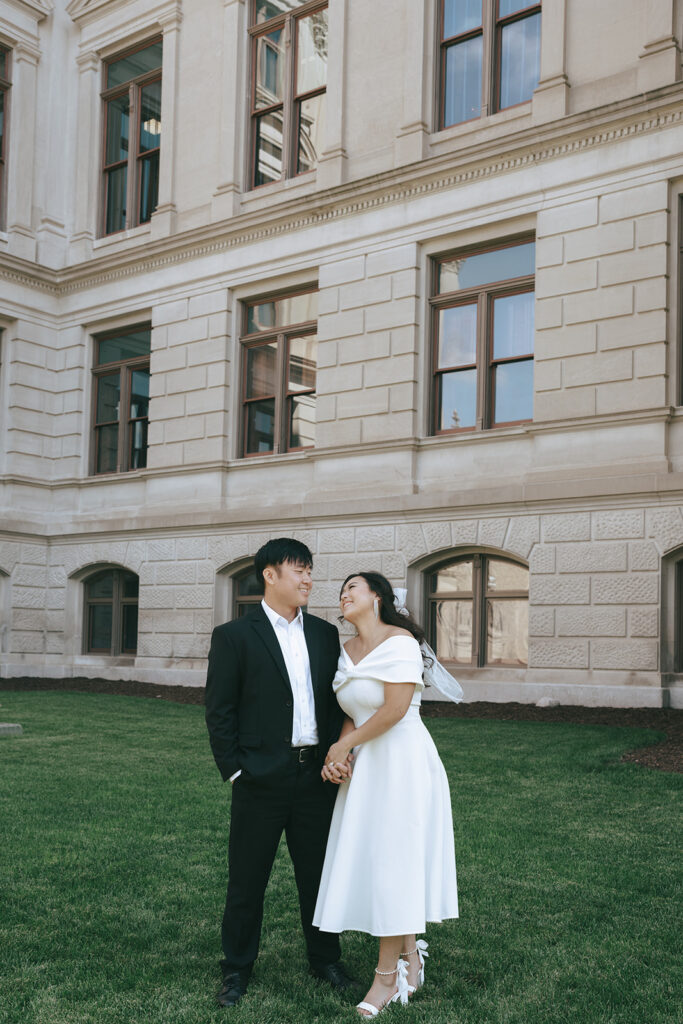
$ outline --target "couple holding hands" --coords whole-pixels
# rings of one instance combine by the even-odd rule
[[[246,615],[216,628],[212,635],[206,690],[206,718],[212,750],[223,779],[232,783],[228,889],[222,926],[223,982],[218,998],[220,1006],[233,1007],[244,995],[258,951],[265,891],[283,829],[294,868],[307,953],[312,974],[341,990],[353,985],[340,963],[340,931],[359,930],[379,937],[379,957],[372,984],[358,1008],[360,1016],[373,1017],[395,1001],[405,1002],[423,982],[426,943],[416,937],[431,923],[458,916],[455,862],[450,796],[445,771],[418,711],[425,678],[451,699],[460,700],[463,693],[425,644],[423,631],[398,602],[390,583],[377,572],[354,572],[343,584],[340,596],[341,616],[355,627],[356,635],[341,646],[337,629],[325,620],[303,612],[311,591],[312,554],[302,542],[284,537],[268,541],[255,555],[255,570],[264,580],[264,600]]]

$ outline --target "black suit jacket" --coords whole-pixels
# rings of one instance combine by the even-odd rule
[[[240,768],[249,778],[264,779],[278,775],[290,764],[293,720],[293,695],[286,667],[275,632],[260,603],[249,614],[215,628],[212,635],[205,696],[206,718],[212,751],[224,781]],[[343,717],[331,685],[336,671],[340,648],[338,632],[334,626],[319,617],[303,613],[304,633],[309,654],[319,740],[320,766],[330,745],[338,739]]]

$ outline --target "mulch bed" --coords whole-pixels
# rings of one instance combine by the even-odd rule
[[[475,702],[459,704],[427,701],[422,706],[422,716],[538,722],[557,722],[652,729],[665,734],[665,739],[623,754],[622,760],[663,771],[683,773],[683,710],[656,708],[591,708],[569,705],[542,707],[514,702],[506,703]],[[21,690],[46,691],[50,690],[130,696],[161,699],[183,704],[204,705],[204,687],[169,686],[132,681],[117,681],[81,678],[59,679],[19,678],[0,680],[0,691]]]

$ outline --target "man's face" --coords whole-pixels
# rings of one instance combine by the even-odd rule
[[[278,604],[293,608],[307,605],[312,585],[311,567],[301,563],[285,562],[277,566],[267,566],[264,572],[264,579],[266,586],[266,595],[274,600]]]

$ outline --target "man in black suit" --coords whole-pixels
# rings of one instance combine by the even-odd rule
[[[255,555],[255,570],[264,579],[264,600],[249,614],[213,629],[206,687],[206,718],[212,751],[224,781],[229,780],[233,787],[229,850],[229,881],[222,927],[223,983],[217,999],[222,1006],[234,1006],[245,992],[259,945],[265,890],[283,829],[293,863],[311,972],[341,990],[351,984],[340,965],[339,935],[319,931],[312,923],[336,789],[322,781],[320,772],[329,746],[338,739],[343,717],[331,686],[340,650],[336,627],[317,617],[302,612],[311,591],[312,554],[305,545],[288,537],[268,541]]]

